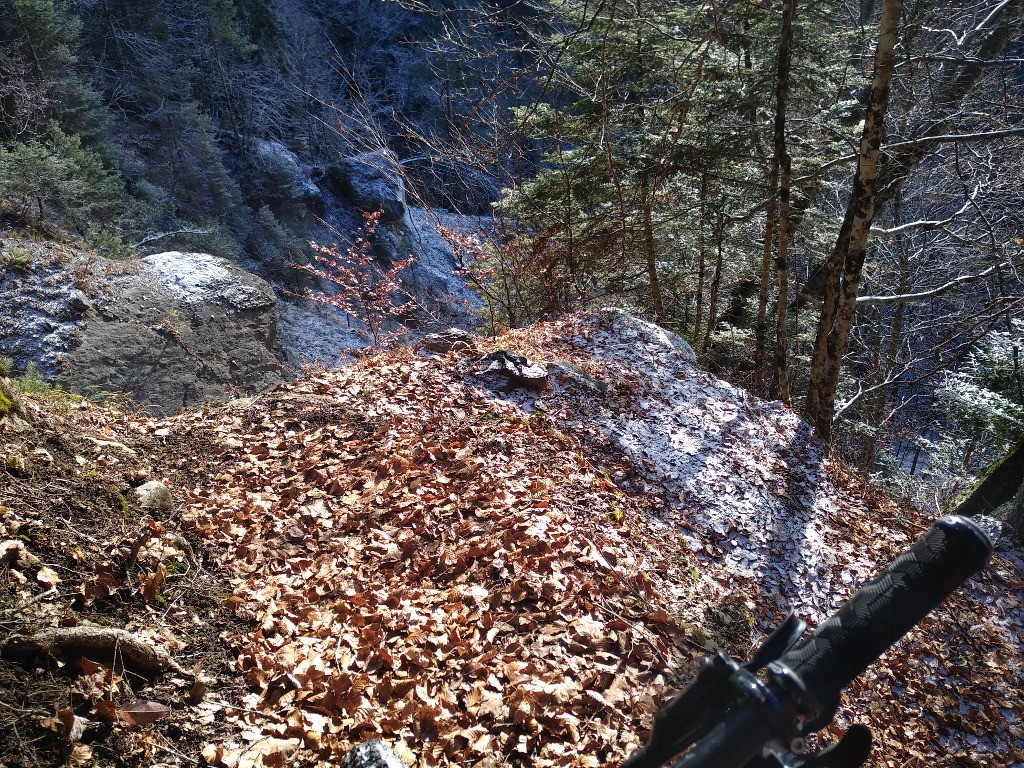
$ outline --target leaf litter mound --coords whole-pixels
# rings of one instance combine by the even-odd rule
[[[595,765],[619,762],[646,737],[654,711],[688,679],[706,648],[720,647],[743,658],[793,603],[813,625],[914,539],[930,521],[896,507],[826,456],[797,416],[782,404],[762,402],[698,369],[665,332],[620,314],[600,313],[541,325],[489,343],[555,366],[549,391],[498,393],[459,369],[460,354],[429,358],[404,350],[377,355],[342,370],[320,372],[251,400],[162,420],[128,417],[104,423],[105,438],[148,450],[181,504],[176,524],[226,589],[206,593],[237,621],[214,630],[245,690],[228,690],[223,674],[204,696],[181,702],[203,763],[222,766],[333,765],[357,741],[382,737],[411,765]],[[839,723],[865,722],[876,732],[875,766],[1016,766],[1022,761],[1021,560],[1004,550],[987,570],[882,659],[845,697]],[[198,611],[190,627],[174,627],[180,654],[196,649],[204,620]],[[164,750],[167,765],[186,760]],[[154,736],[176,745],[167,729]]]

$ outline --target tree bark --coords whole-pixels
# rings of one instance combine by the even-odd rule
[[[778,196],[778,236],[776,266],[777,304],[776,338],[772,396],[789,403],[787,314],[788,300],[788,242],[790,215],[791,160],[786,143],[786,119],[789,89],[792,29],[797,0],[783,0],[783,5],[777,67],[773,171],[778,170],[779,185]]]
[[[788,250],[790,158],[788,154],[783,154],[781,160],[778,239],[776,265],[777,301],[777,315],[776,338],[772,396],[786,403],[790,402],[790,393],[788,367],[788,347],[787,318],[788,300]]]
[[[875,208],[879,152],[894,65],[898,26],[902,5],[901,0],[883,0],[880,28],[875,57],[875,69],[851,196],[837,242],[826,266],[825,289],[813,355],[805,414],[820,436],[826,440],[830,438],[841,364],[852,325],[866,252],[867,239]]]
[[[706,279],[706,252],[705,221],[707,182],[707,174],[702,177],[699,200],[700,208],[700,226],[698,238],[698,279],[696,292],[695,315],[693,334],[695,341],[701,338],[703,307],[703,296]]]
[[[1004,460],[992,467],[963,500],[956,505],[953,513],[967,517],[990,514],[1009,501],[1014,500],[1014,504],[1007,522],[1013,520],[1018,532],[1024,532],[1020,524],[1024,522],[1024,512],[1021,508],[1021,503],[1024,499],[1024,485],[1021,481],[1024,476],[1024,440],[1021,440]]]
[[[705,352],[710,348],[711,340],[717,321],[717,306],[723,263],[723,248],[722,239],[724,234],[725,222],[724,213],[718,211],[715,229],[715,240],[717,249],[715,267],[712,279],[708,304],[708,319],[702,348]]]
[[[1021,26],[1024,0],[1009,0],[1003,8],[988,19],[988,26],[974,31],[972,37],[983,34],[974,54],[968,53],[958,72],[948,81],[945,87],[936,89],[934,99],[929,109],[927,126],[909,141],[900,143],[899,147],[888,152],[886,161],[881,171],[881,182],[876,206],[879,210],[896,195],[926,156],[930,141],[946,133],[949,121],[933,119],[936,114],[957,114],[961,109],[961,102],[990,66],[984,62],[996,60],[1014,37],[1016,30]]]
[[[1024,483],[1022,483],[1017,493],[1010,511],[1005,522],[1005,527],[1012,531],[1019,541],[1024,541]]]
[[[773,159],[768,181],[769,199],[765,214],[765,222],[763,248],[758,299],[758,310],[755,325],[755,380],[758,393],[764,394],[767,360],[767,313],[768,297],[770,292],[773,243],[775,235],[776,201],[776,192],[778,185],[778,168],[774,158]]]
[[[642,202],[643,232],[645,257],[651,298],[655,322],[664,323],[664,309],[658,273],[655,242],[654,237],[652,208],[653,204],[653,192],[649,193],[649,185],[644,183],[644,198]]]

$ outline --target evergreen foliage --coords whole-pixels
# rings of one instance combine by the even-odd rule
[[[520,118],[545,151],[539,173],[510,191],[505,208],[541,237],[557,240],[565,252],[565,267],[575,283],[573,301],[580,303],[610,290],[641,309],[653,310],[681,330],[698,336],[706,307],[696,295],[713,282],[709,243],[726,245],[731,281],[753,270],[757,251],[747,246],[759,228],[750,226],[766,191],[766,171],[770,154],[773,69],[779,22],[778,9],[758,4],[737,4],[718,14],[703,6],[685,6],[655,0],[614,5],[611,10],[596,11],[585,3],[561,2],[550,4],[564,26],[550,38],[557,55],[547,101],[520,110]],[[831,126],[822,95],[836,93],[846,65],[831,54],[844,37],[829,30],[831,7],[826,4],[810,4],[796,28],[792,103],[795,120],[803,124],[795,148],[798,169],[836,157],[845,132]],[[795,218],[802,219],[821,182],[812,181],[794,195]],[[661,290],[666,310],[657,311]]]
[[[109,218],[117,215],[123,205],[124,193],[117,175],[107,169],[99,156],[93,151],[83,148],[80,136],[67,136],[54,124],[45,143],[34,139],[13,142],[7,147],[0,146],[0,196],[24,218],[34,216],[42,222],[49,208],[67,215],[83,229],[90,218]]]

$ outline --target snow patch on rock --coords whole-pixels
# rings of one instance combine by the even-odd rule
[[[317,364],[336,366],[344,362],[350,354],[369,346],[369,342],[363,332],[364,326],[358,320],[336,308],[313,301],[285,296],[278,301],[278,339],[285,354],[285,365],[297,374],[305,364]]]
[[[187,303],[215,302],[225,304],[239,310],[262,310],[275,304],[275,296],[262,281],[236,267],[226,260],[206,253],[191,253],[172,251],[148,256],[142,259],[154,276]]]

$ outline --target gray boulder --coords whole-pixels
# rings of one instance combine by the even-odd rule
[[[168,511],[174,508],[174,499],[169,489],[160,481],[153,480],[143,484],[135,489],[136,498],[140,508],[153,511]]]
[[[696,365],[697,359],[691,346],[678,335],[655,324],[631,314],[623,309],[614,306],[600,309],[597,316],[612,327],[623,340],[637,342],[649,346],[675,349],[686,362]]]
[[[458,352],[476,352],[478,338],[475,334],[453,327],[440,332],[427,334],[423,338],[421,344],[425,351],[442,354],[453,351]]]
[[[67,389],[89,395],[105,392],[128,392],[153,412],[174,412],[189,406],[225,400],[237,394],[263,390],[284,381],[276,354],[276,299],[269,284],[225,260],[208,254],[169,252],[144,258],[137,274],[124,274],[106,278],[93,297],[94,309],[88,312],[78,335],[79,344],[69,353],[55,380]]]
[[[608,389],[607,383],[590,375],[574,364],[568,361],[562,360],[554,362],[546,367],[549,375],[557,390],[590,395],[605,395]]]
[[[336,165],[327,170],[325,177],[330,187],[360,210],[366,212],[380,211],[382,223],[402,222],[406,211],[406,192],[397,155],[387,150],[377,150],[344,158]]]
[[[256,160],[259,167],[265,172],[272,187],[271,194],[278,194],[299,200],[316,216],[322,218],[326,212],[322,191],[313,180],[309,171],[300,161],[298,156],[281,142],[267,140],[256,140]]]

